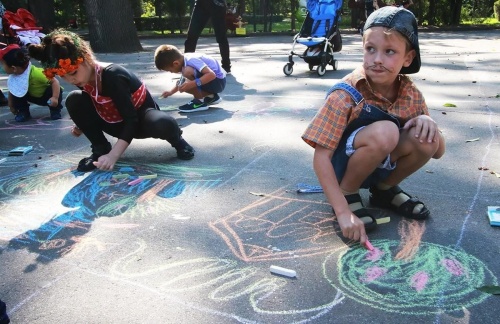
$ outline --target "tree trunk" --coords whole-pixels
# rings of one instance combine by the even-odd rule
[[[28,0],[28,10],[32,13],[36,20],[38,26],[43,28],[42,32],[47,33],[51,31],[55,28],[56,22],[55,24],[55,19],[54,0]]]
[[[238,0],[238,2],[237,15],[241,15],[245,14],[246,10],[245,9],[245,0]]]
[[[435,13],[436,11],[436,0],[429,0],[429,9],[427,15],[428,24],[432,26],[433,25],[435,25],[436,21]]]
[[[451,6],[450,10],[451,14],[451,19],[450,24],[453,25],[458,25],[460,24],[461,12],[462,4],[462,0],[453,0],[451,1],[450,2]]]
[[[90,44],[94,51],[104,53],[108,52],[127,53],[141,51],[142,49],[133,20],[133,14],[131,4],[129,0],[85,0],[85,4],[88,20]]]

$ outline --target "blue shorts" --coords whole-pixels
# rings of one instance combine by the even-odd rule
[[[216,78],[215,79],[201,86],[201,90],[207,92],[211,94],[217,94],[222,92],[225,88],[226,82],[226,78],[222,79]],[[202,74],[197,71],[196,72],[196,78],[198,78],[202,76]]]
[[[332,158],[332,162],[338,182],[340,183],[346,171],[349,159],[355,151],[353,144],[355,136],[364,126],[363,126],[346,135],[345,139],[340,142]],[[390,154],[387,157],[367,179],[362,183],[361,188],[369,188],[386,179],[395,168],[397,163],[390,163]]]

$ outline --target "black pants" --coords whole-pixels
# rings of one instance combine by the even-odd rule
[[[231,65],[230,58],[230,51],[226,31],[225,17],[226,13],[226,7],[216,5],[213,0],[196,0],[194,6],[188,30],[187,38],[185,42],[185,52],[195,52],[198,40],[210,17],[222,59],[221,62],[222,67],[226,70],[230,70]]]
[[[109,123],[103,120],[98,114],[89,95],[81,90],[75,90],[68,94],[66,101],[66,105],[69,115],[76,125],[91,142],[93,153],[101,153],[100,150],[109,147],[109,143],[104,134],[104,132],[114,137],[119,137],[123,129],[123,122],[113,123]],[[175,119],[166,112],[155,108],[139,108],[138,113],[139,123],[133,138],[157,138],[167,140],[174,148],[178,143],[182,133]]]
[[[61,87],[60,89],[58,107],[53,107],[49,106],[47,102],[53,95],[52,91],[52,87],[48,86],[42,96],[43,97],[34,97],[27,93],[22,97],[17,97],[12,94],[12,103],[15,109],[19,110],[20,112],[27,113],[29,112],[30,102],[40,106],[48,106],[50,110],[58,111],[62,109],[63,91]]]

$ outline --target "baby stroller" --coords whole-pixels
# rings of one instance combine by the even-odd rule
[[[293,56],[297,56],[309,64],[309,70],[312,71],[317,65],[317,74],[322,77],[326,72],[326,65],[332,65],[333,70],[337,70],[338,65],[338,61],[334,59],[334,53],[339,52],[342,48],[342,41],[340,32],[338,27],[338,23],[342,7],[342,0],[307,0],[307,14],[300,31],[294,38],[292,49],[288,57],[289,61],[283,68],[284,74],[288,76],[292,74],[294,65]],[[299,53],[294,51],[296,44],[308,46],[306,50]]]
[[[27,9],[19,8],[17,12],[5,11],[2,21],[4,34],[9,43],[16,43],[22,46],[25,46],[29,44],[40,44],[42,38],[46,35],[39,31],[44,28],[37,26],[34,16]]]

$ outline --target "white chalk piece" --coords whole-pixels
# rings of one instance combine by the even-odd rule
[[[270,265],[270,272],[276,274],[282,275],[288,277],[296,277],[296,271],[294,270],[284,268],[277,266],[272,265],[271,267]]]

